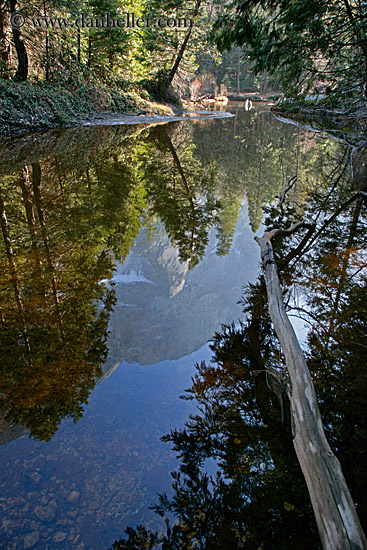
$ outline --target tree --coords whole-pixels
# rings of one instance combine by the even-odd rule
[[[294,95],[305,92],[316,86],[321,86],[323,91],[327,89],[344,101],[348,95],[364,98],[365,70],[367,59],[366,35],[367,25],[364,15],[365,7],[363,3],[345,1],[341,2],[293,0],[289,2],[276,2],[269,0],[262,2],[255,0],[238,0],[232,8],[228,7],[215,25],[217,45],[221,48],[230,48],[234,43],[242,47],[247,58],[254,62],[255,72],[267,71],[280,84],[285,92]]]
[[[154,155],[148,150],[144,169],[145,177],[151,200],[153,213],[158,215],[165,225],[166,230],[172,241],[178,248],[181,261],[188,261],[190,267],[195,266],[202,257],[209,239],[209,228],[217,222],[217,210],[221,209],[215,194],[216,180],[211,166],[204,167],[193,154],[194,145],[189,145],[186,135],[181,136],[179,127],[172,137],[165,126],[157,126],[151,133],[151,138],[160,155]],[[180,143],[178,148],[175,143]]]
[[[143,30],[143,55],[150,60],[150,65],[155,67],[154,72],[149,71],[149,82],[145,82],[151,94],[158,99],[164,98],[173,99],[170,93],[172,82],[175,89],[180,91],[180,95],[187,93],[188,83],[193,79],[193,74],[197,67],[195,56],[198,49],[206,43],[207,39],[206,33],[207,23],[201,0],[185,2],[184,0],[173,0],[163,3],[159,0],[153,0],[146,3],[144,14],[157,20],[176,21],[176,25],[168,24],[157,33],[157,29],[151,26]]]
[[[188,44],[192,33],[193,25],[191,25],[182,43],[178,52],[175,60],[170,70],[167,78],[170,85],[177,72],[179,66],[185,53]],[[196,4],[192,15],[193,19],[198,15],[201,3],[201,0],[196,0]]]
[[[140,220],[145,203],[145,192],[138,173],[134,139],[129,143],[129,131],[112,131],[113,155],[109,148],[108,132],[102,131],[100,152],[95,153],[88,138],[85,146],[80,139],[73,143],[67,139],[58,150],[53,141],[53,157],[46,154],[46,159],[39,159],[39,152],[31,154],[33,162],[2,178],[0,189],[1,231],[0,249],[1,287],[0,343],[1,353],[0,410],[7,422],[26,427],[32,437],[49,441],[64,418],[69,417],[76,421],[83,415],[83,407],[102,372],[101,367],[106,357],[107,328],[114,301],[114,289],[105,283],[113,275],[114,259],[124,260],[140,228]],[[98,128],[91,142],[98,143]],[[50,138],[49,134],[45,139],[46,148]]]
[[[262,548],[272,550],[283,548],[321,548],[365,548],[364,535],[356,519],[359,541],[353,542],[353,530],[349,521],[341,539],[326,543],[324,525],[328,523],[330,500],[322,510],[315,509],[322,541],[318,540],[305,485],[298,462],[291,449],[295,445],[302,469],[307,468],[309,445],[302,452],[299,438],[308,442],[309,433],[302,432],[302,421],[313,422],[312,415],[304,413],[303,420],[296,417],[306,397],[312,399],[313,389],[305,389],[295,402],[294,397],[299,391],[297,380],[292,379],[292,394],[285,361],[308,361],[297,368],[311,370],[318,394],[322,417],[334,454],[330,452],[324,435],[320,436],[329,454],[321,467],[330,460],[334,464],[325,475],[341,477],[340,462],[353,498],[342,480],[345,501],[351,508],[350,518],[356,517],[353,505],[357,502],[361,523],[366,526],[366,477],[364,473],[366,438],[366,421],[365,370],[358,359],[364,346],[366,317],[365,307],[366,267],[365,255],[366,215],[359,201],[365,197],[365,151],[353,160],[354,179],[350,177],[350,161],[341,150],[338,165],[329,158],[328,165],[298,213],[286,193],[278,199],[281,205],[268,207],[264,223],[270,232],[273,227],[280,228],[273,240],[275,256],[265,258],[265,278],[261,275],[256,285],[247,288],[243,300],[246,322],[226,327],[212,339],[213,362],[199,364],[188,395],[198,400],[199,412],[190,418],[183,430],[174,430],[163,439],[172,442],[181,462],[180,471],[173,475],[173,498],[163,494],[154,509],[162,516],[173,514],[176,520],[156,542],[167,548]],[[282,288],[276,305],[282,308],[283,301],[289,313],[298,314],[311,326],[306,357],[300,360],[300,349],[290,357],[276,319],[274,325],[282,336],[278,339],[269,314],[266,293],[269,274],[274,278],[275,260],[279,266]],[[320,475],[316,452],[316,467],[304,477],[314,486],[319,483]],[[115,548],[129,548],[135,532],[130,530],[126,541],[120,541]],[[307,230],[301,235],[288,229],[290,224],[304,218],[296,227]],[[210,456],[217,472],[209,477],[207,462]],[[273,316],[273,294],[270,290],[269,301]],[[334,512],[343,514],[343,504]],[[292,298],[300,293],[299,303]],[[323,494],[331,488],[321,487]],[[313,395],[313,408],[318,407]],[[337,489],[331,499],[337,498]]]
[[[19,29],[14,26],[13,25],[12,30],[14,43],[18,59],[18,67],[14,77],[15,80],[22,81],[26,81],[28,76],[28,57],[23,38]],[[17,9],[17,0],[10,0],[10,11],[12,15],[16,13]]]
[[[72,417],[75,421],[82,416],[83,407],[100,371],[100,365],[106,354],[105,342],[109,315],[114,301],[112,292],[105,286],[97,283],[113,268],[107,254],[95,259],[91,253],[87,258],[85,249],[64,251],[65,240],[60,237],[60,225],[55,227],[50,218],[50,207],[45,196],[49,195],[51,190],[42,179],[42,170],[40,164],[34,162],[33,167],[26,167],[19,176],[20,195],[17,191],[17,178],[7,182],[1,203],[3,216],[3,238],[9,268],[4,261],[4,247],[0,247],[3,272],[1,280],[2,294],[0,338],[1,342],[1,393],[0,408],[8,422],[24,426],[32,436],[44,440],[49,440],[64,417]],[[79,281],[71,285],[68,281],[69,270],[79,274]],[[56,263],[61,261],[64,269],[62,273]],[[13,293],[9,287],[9,276],[12,282]],[[8,204],[11,197],[11,206],[6,208],[5,199]]]
[[[0,76],[7,76],[7,72],[9,59],[9,44],[7,28],[7,23],[6,0],[3,0],[0,4]]]
[[[307,499],[307,492],[294,455],[290,431],[283,433],[278,403],[267,383],[266,367],[278,352],[278,344],[273,340],[269,316],[265,310],[264,283],[248,288],[247,306],[252,312],[249,321],[239,326],[226,326],[212,340],[213,359],[210,364],[202,363],[197,365],[197,371],[186,397],[198,401],[198,412],[190,418],[184,429],[171,431],[163,440],[171,442],[181,461],[179,472],[173,474],[173,497],[162,494],[153,509],[161,516],[173,515],[176,519],[174,525],[167,524],[167,531],[155,541],[167,549],[186,548],[226,549],[235,547],[244,550],[261,547],[267,550],[320,548],[316,528]],[[128,529],[128,539],[115,543],[114,549],[128,549],[141,531]],[[208,458],[215,464],[216,474],[208,475],[206,465]]]

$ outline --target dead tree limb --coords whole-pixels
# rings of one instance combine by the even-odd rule
[[[271,233],[265,233],[262,238],[255,237],[261,249],[261,255],[268,298],[268,306],[270,315],[284,354],[290,380],[289,393],[293,431],[293,441],[298,460],[307,484],[321,540],[325,550],[362,550],[367,548],[367,543],[338,460],[331,450],[325,435],[312,379],[303,353],[293,328],[286,313],[271,241],[272,236],[280,233],[280,230],[275,230]],[[297,226],[293,226],[288,232],[294,231]]]
[[[297,231],[301,228],[305,228],[309,229],[314,227],[314,224],[310,224],[305,222],[298,222],[293,224],[287,229],[283,229],[279,228],[272,230],[269,234],[269,239],[273,238],[279,235],[291,235]]]
[[[280,201],[279,205],[281,213],[281,220],[284,216],[284,213],[283,204],[285,200],[287,193],[292,189],[295,184],[297,180],[297,175],[294,176],[288,180],[287,184],[288,184],[287,188],[284,190],[283,195]]]

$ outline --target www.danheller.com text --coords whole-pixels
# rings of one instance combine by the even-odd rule
[[[193,27],[194,23],[193,19],[189,17],[168,17],[136,16],[136,14],[127,12],[119,17],[112,17],[109,13],[105,13],[103,17],[90,16],[84,13],[80,13],[77,17],[73,18],[42,16],[29,16],[19,12],[11,14],[11,25],[17,29],[29,23],[34,29],[51,29],[60,30],[69,28],[88,29],[107,29],[127,28],[131,29],[138,28],[160,28],[183,29]]]

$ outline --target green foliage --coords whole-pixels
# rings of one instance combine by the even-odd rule
[[[124,19],[128,13],[137,20],[140,16],[151,19],[189,17],[196,8],[196,2],[183,3],[177,0],[163,6],[161,0],[152,2],[145,0],[124,2],[123,7],[118,0],[76,0],[69,2],[55,0],[28,2],[20,0],[15,8],[26,16],[26,24],[21,28],[19,38],[28,60],[28,80],[38,82],[51,81],[69,89],[73,87],[77,90],[76,97],[81,96],[84,88],[88,88],[92,98],[85,97],[86,105],[96,104],[100,110],[119,110],[128,111],[131,101],[125,104],[123,91],[128,92],[132,82],[135,88],[141,90],[140,80],[146,84],[154,100],[180,105],[177,94],[164,77],[171,69],[189,30],[196,44],[195,48],[186,48],[178,67],[176,86],[186,87],[195,66],[195,53],[205,36],[199,26],[191,30],[189,24],[180,28],[163,27],[151,25],[143,28],[125,26],[113,28],[102,24],[107,13],[110,19]],[[14,50],[15,45],[10,41],[11,31],[6,1],[0,8],[0,44],[9,44],[11,51],[0,47],[0,72],[6,78],[13,77],[20,63]],[[63,109],[57,115],[58,120],[48,120],[50,125],[66,123],[76,119],[71,105],[63,115]],[[85,22],[99,18],[100,28],[79,28],[82,16]],[[79,26],[72,24],[79,17]],[[133,107],[139,107],[139,100]]]
[[[205,17],[202,7],[195,19],[192,30],[189,23],[174,28],[166,27],[158,30],[154,27],[144,28],[142,48],[142,53],[151,66],[157,68],[148,76],[158,78],[158,82],[164,83],[164,76],[168,75],[174,64],[175,60],[188,33],[191,29],[189,46],[185,50],[184,54],[174,78],[174,84],[182,96],[189,84],[197,67],[196,60],[196,53],[206,40],[205,25]],[[145,3],[144,14],[157,19],[175,18],[176,20],[193,18],[196,8],[200,1],[194,0],[173,0],[164,3],[160,0],[150,0]]]
[[[188,391],[188,398],[197,400],[199,409],[182,430],[174,430],[162,439],[173,443],[173,449],[180,459],[179,472],[172,473],[174,494],[171,499],[163,493],[153,508],[161,517],[174,516],[177,522],[160,537],[161,548],[174,549],[178,548],[243,549],[263,548],[267,549],[320,548],[315,525],[309,503],[306,488],[293,451],[291,437],[282,431],[279,411],[275,399],[266,382],[265,367],[272,363],[279,349],[273,338],[269,319],[265,312],[264,285],[249,288],[247,306],[256,314],[245,325],[223,327],[222,332],[215,335],[212,345],[213,357],[211,364],[199,364],[191,387]],[[213,476],[206,473],[208,459],[215,463],[217,472]],[[260,344],[262,357],[268,358],[263,364],[258,364],[256,350]],[[127,544],[133,540],[133,531],[129,530]]]
[[[157,542],[158,538],[157,534],[153,533],[148,533],[144,526],[139,526],[136,530],[129,528],[126,529],[126,533],[129,537],[128,540],[121,539],[115,542],[112,546],[112,550],[150,550],[155,547]]]
[[[241,204],[238,199],[230,200],[223,199],[221,202],[221,209],[218,215],[219,222],[217,232],[218,245],[217,246],[217,255],[222,256],[228,254],[231,246]]]
[[[0,410],[7,422],[24,426],[33,437],[46,440],[51,438],[64,418],[80,419],[105,357],[108,319],[114,304],[114,289],[105,282],[111,278],[116,260],[124,261],[141,227],[143,216],[147,221],[159,218],[183,260],[193,267],[204,254],[211,226],[223,231],[219,252],[223,255],[228,249],[238,212],[235,197],[231,196],[231,204],[222,207],[218,199],[220,185],[215,176],[215,163],[204,164],[197,157],[192,138],[193,125],[177,125],[169,128],[163,127],[122,126],[86,128],[46,133],[38,137],[37,142],[27,136],[12,142],[10,158],[4,156],[8,149],[4,148],[0,159],[3,173],[0,186],[2,220],[0,246],[0,276],[1,304],[0,333],[1,357]]]
[[[74,19],[83,11],[88,17],[103,18],[107,12],[111,18],[117,18],[131,12],[138,16],[158,19],[195,17],[194,27],[146,26],[137,30],[128,28],[83,28],[69,27],[57,32],[43,24],[36,29],[29,24],[21,28],[21,40],[28,50],[29,76],[31,80],[61,80],[61,72],[70,71],[76,73],[87,70],[101,81],[109,85],[113,82],[144,82],[155,100],[177,103],[177,98],[168,85],[166,77],[180,56],[181,48],[190,33],[189,44],[185,50],[174,79],[174,86],[181,96],[189,94],[189,85],[196,73],[208,93],[219,92],[222,84],[231,92],[267,91],[269,75],[289,95],[303,98],[311,91],[330,106],[341,105],[357,108],[365,101],[365,78],[363,69],[367,59],[366,34],[366,22],[363,5],[353,2],[293,0],[289,2],[242,0],[222,5],[212,2],[207,5],[199,1],[176,0],[163,4],[161,0],[125,1],[123,8],[118,0],[75,0],[71,2],[48,1],[46,5],[40,1],[30,3],[20,0],[16,7],[28,17],[36,17],[42,22],[44,16],[68,20]],[[16,69],[16,56],[1,48],[0,53],[0,70],[4,77],[14,76]],[[6,3],[0,8],[0,43],[7,43],[10,32]],[[223,53],[219,54],[208,38],[215,42]]]
[[[196,74],[201,83],[201,93],[216,94],[220,94],[221,88],[224,84],[227,94],[241,94],[245,92],[253,92],[266,93],[269,79],[265,73],[257,74],[252,70],[252,63],[244,61],[242,49],[238,47],[232,47],[230,51],[223,50],[219,55],[215,46],[211,46],[198,52],[196,58],[199,67]]]
[[[102,155],[89,166],[90,158],[81,155],[82,151],[72,147],[72,158],[65,157],[66,150],[58,156],[27,164],[12,175],[2,179],[1,185],[2,213],[6,222],[2,227],[0,250],[1,277],[0,284],[2,293],[0,333],[1,349],[0,409],[8,422],[25,426],[33,437],[47,441],[53,436],[63,418],[69,417],[76,421],[82,416],[83,406],[101,373],[100,367],[106,357],[106,344],[109,316],[114,304],[114,291],[104,282],[112,277],[115,259],[122,261],[126,256],[140,228],[140,219],[145,203],[145,191],[135,168],[134,142],[123,141],[124,145],[118,158]],[[15,243],[8,247],[8,237]]]
[[[195,266],[203,256],[209,239],[209,228],[216,224],[219,205],[215,195],[216,183],[214,172],[211,166],[206,167],[194,157],[194,146],[189,140],[187,134],[188,128],[177,127],[176,132],[170,133],[165,126],[157,126],[151,134],[154,146],[159,153],[158,155],[152,154],[152,149],[148,150],[144,158],[144,172],[151,198],[151,209],[164,223],[173,244],[178,247],[180,259],[188,262],[190,267]],[[174,146],[177,141],[182,145],[179,147]]]
[[[287,181],[298,173],[296,185],[289,191],[288,195],[298,195],[300,205],[313,187],[319,186],[319,172],[324,154],[330,154],[337,146],[336,142],[324,141],[316,144],[315,138],[304,134],[295,127],[293,132],[289,132],[289,127],[277,121],[269,111],[259,110],[247,112],[239,110],[233,124],[223,121],[207,122],[211,127],[209,132],[205,124],[195,127],[195,143],[197,143],[197,153],[202,162],[207,165],[216,158],[215,166],[218,184],[218,195],[222,208],[219,214],[220,221],[218,225],[220,238],[227,233],[231,224],[235,223],[235,205],[242,200],[245,192],[248,205],[248,214],[253,232],[258,229],[263,217],[265,206],[276,199],[280,200],[287,186]],[[286,153],[291,149],[298,152],[292,157]]]
[[[255,72],[268,72],[275,80],[281,84],[285,92],[294,96],[301,93],[306,93],[318,87],[324,92],[335,94],[345,103],[348,92],[353,97],[363,94],[365,79],[362,68],[366,64],[367,50],[365,45],[366,27],[366,20],[364,16],[364,7],[356,2],[318,1],[307,2],[300,0],[281,2],[249,0],[238,0],[226,9],[215,25],[215,38],[219,48],[228,49],[234,44],[243,48],[244,55],[254,63]]]
[[[136,112],[154,112],[154,107],[140,85],[133,86],[110,79],[109,84],[103,83],[87,72],[73,71],[62,71],[53,73],[51,81],[47,83],[17,83],[10,81],[0,81],[0,134],[18,130],[29,131],[60,126],[76,125],[98,112],[109,111],[130,114]]]

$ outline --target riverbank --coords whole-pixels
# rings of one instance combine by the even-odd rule
[[[367,140],[366,136],[367,132],[367,109],[360,108],[356,109],[348,108],[344,108],[341,106],[334,107],[316,102],[307,101],[303,103],[287,102],[273,106],[271,110],[278,118],[286,118],[299,123],[305,126],[309,125],[315,130],[327,132],[332,137],[342,139],[354,147],[358,147],[364,145]]]
[[[165,104],[156,102],[143,87],[129,83],[115,83],[112,87],[95,81],[87,81],[83,78],[74,78],[60,83],[18,83],[10,81],[0,81],[0,134],[22,133],[55,128],[73,126],[85,123],[93,123],[106,117],[111,117],[119,115],[148,115],[173,116],[182,110],[179,105],[179,101]]]
[[[92,120],[81,122],[78,127],[56,128],[41,132],[20,134],[22,133],[0,135],[0,172],[5,173],[12,173],[16,169],[22,170],[26,164],[31,164],[39,160],[39,151],[41,150],[44,157],[55,156],[64,159],[76,154],[80,156],[86,155],[86,151],[103,150],[109,147],[117,147],[119,142],[129,136],[137,135],[152,125],[189,120],[229,118],[235,116],[230,113],[219,111],[195,111],[173,116],[147,115],[123,115],[103,113]],[[108,131],[104,131],[105,127],[109,127]]]

